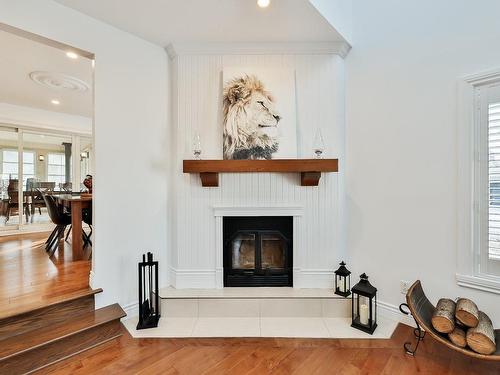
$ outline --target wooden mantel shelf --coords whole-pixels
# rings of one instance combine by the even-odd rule
[[[203,187],[215,187],[219,186],[219,173],[241,173],[256,172],[301,173],[301,186],[318,186],[322,172],[338,172],[338,159],[278,159],[274,160],[183,160],[183,173],[199,173]]]

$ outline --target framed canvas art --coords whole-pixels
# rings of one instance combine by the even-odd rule
[[[297,158],[295,78],[295,72],[291,69],[278,69],[240,68],[224,68],[223,73],[223,151],[224,159],[274,159]]]

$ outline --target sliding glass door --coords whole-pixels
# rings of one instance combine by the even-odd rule
[[[19,184],[18,179],[21,172],[19,166],[22,164],[19,151],[21,150],[20,143],[20,135],[17,129],[14,128],[0,127],[0,174],[1,178],[0,183],[0,231],[19,229],[19,223],[22,219],[23,209],[23,205],[18,203],[22,201],[22,189],[19,193]]]
[[[93,151],[91,138],[73,134],[66,134],[36,131],[6,127],[0,129],[0,230],[38,230],[48,228],[53,225],[45,206],[41,192],[66,193],[79,193],[83,187],[82,182],[86,175],[92,173],[91,166]]]

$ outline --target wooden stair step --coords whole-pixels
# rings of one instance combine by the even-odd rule
[[[100,293],[102,289],[93,290],[89,288],[88,290],[83,290],[53,301],[49,304],[31,311],[23,312],[0,319],[0,341],[12,336],[18,335],[41,328],[44,326],[51,326],[64,322],[78,314],[93,312],[95,309],[95,304],[94,297],[96,293]]]
[[[0,373],[20,374],[39,369],[101,344],[119,336],[123,333],[120,321],[126,314],[117,303],[94,311],[76,315],[75,318],[62,323],[44,327],[18,335],[13,336],[0,341]]]
[[[33,331],[27,332],[23,334],[10,337],[0,341],[0,361],[9,357],[51,342],[82,331],[89,328],[103,324],[118,318],[121,318],[126,315],[118,304],[114,304],[88,313],[78,314],[73,318],[61,323],[50,326],[45,326]]]
[[[54,297],[50,298],[45,298],[42,300],[34,303],[28,304],[13,304],[12,308],[6,309],[2,309],[2,313],[0,313],[0,323],[5,319],[21,315],[21,314],[30,313],[34,311],[46,308],[60,303],[69,301],[81,298],[85,296],[98,294],[102,292],[101,288],[96,289],[86,288],[79,290],[75,291]]]

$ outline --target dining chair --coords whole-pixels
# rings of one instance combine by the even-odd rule
[[[38,207],[39,214],[42,215],[41,209],[46,207],[46,205],[42,195],[40,191],[46,193],[50,193],[54,191],[55,187],[55,182],[43,182],[37,181],[32,183],[31,188],[31,204],[30,202],[31,210],[30,209],[32,217],[31,218],[32,222],[36,210]]]
[[[82,227],[82,234],[84,243],[83,245],[84,249],[89,243],[92,247],[92,242],[91,237],[93,232],[92,219],[92,212],[91,208],[87,209],[83,209],[82,212],[82,221],[88,225],[90,229],[90,233],[88,235]],[[70,225],[70,227],[66,235],[65,240],[66,242],[72,230],[72,225]]]
[[[19,181],[16,179],[10,179],[9,184],[7,189],[8,195],[8,205],[6,215],[5,223],[7,223],[14,211],[15,212],[19,212],[19,209],[22,208],[23,212],[26,216],[26,222],[30,221],[29,220],[29,206],[23,192],[23,201],[20,205],[19,200]]]
[[[92,221],[92,208],[87,208],[89,209],[84,209],[82,212],[82,218],[83,222],[89,225],[90,231],[91,232],[87,235],[83,229],[82,230],[84,234],[84,248],[89,243],[92,247],[92,242],[91,238],[93,230]]]
[[[59,184],[60,189],[66,192],[72,192],[72,183],[70,182],[67,182]]]
[[[63,236],[67,226],[71,224],[71,216],[64,213],[62,209],[58,206],[54,197],[39,190],[39,191],[43,198],[48,211],[49,216],[52,221],[56,226],[46,242],[46,251],[49,252],[49,256],[52,257],[56,250],[58,246],[60,240]]]

